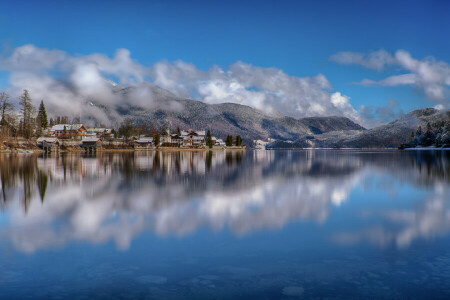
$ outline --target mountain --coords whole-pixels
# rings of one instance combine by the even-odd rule
[[[182,98],[156,86],[147,83],[146,89],[150,92],[149,97],[150,101],[146,104],[146,108],[130,105],[121,105],[111,116],[118,114],[124,117],[130,117],[137,124],[145,123],[149,126],[152,122],[156,127],[168,126],[173,129],[179,127],[183,129],[210,129],[214,136],[225,138],[227,134],[240,135],[249,146],[253,139],[264,139],[271,138],[283,140],[296,140],[305,135],[317,135],[338,130],[343,131],[353,130],[364,131],[363,127],[344,117],[312,117],[300,119],[285,116],[280,113],[269,115],[257,109],[247,106],[233,103],[209,104],[195,100]],[[134,103],[130,98],[135,97],[136,92],[133,87],[125,88],[113,87],[115,93],[124,99],[123,103]],[[92,100],[93,105],[100,106]],[[103,107],[107,112],[110,108]]]
[[[439,110],[432,108],[425,108],[423,109],[415,110],[396,120],[387,124],[363,131],[330,131],[322,134],[304,135],[292,143],[280,142],[273,143],[270,147],[279,148],[283,148],[287,147],[291,148],[312,147],[347,148],[396,148],[408,140],[412,132],[416,130],[419,125],[425,128],[427,123],[433,124],[433,123],[450,119],[450,110]]]

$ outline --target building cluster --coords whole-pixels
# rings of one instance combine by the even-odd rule
[[[86,138],[114,138],[114,135],[112,129],[106,128],[87,128],[82,124],[59,124],[53,126],[45,131],[44,134],[49,137],[55,137],[61,139],[82,140]]]
[[[181,131],[178,133],[171,134],[168,128],[165,133],[161,137],[159,146],[165,147],[184,148],[203,148],[207,146],[207,138],[205,130],[201,131],[193,130]],[[151,147],[155,144],[152,137],[145,137],[136,140],[135,144],[137,148],[146,148]],[[212,146],[220,147],[224,147],[225,145],[224,141],[213,136],[211,136]]]
[[[72,145],[79,145],[87,151],[95,151],[104,144],[103,141],[107,140],[110,145],[123,145],[125,142],[122,137],[116,137],[113,130],[108,128],[87,128],[82,124],[59,124],[51,127],[44,132],[45,136],[37,139],[37,144],[45,150],[50,151],[58,149],[61,144]],[[139,149],[147,149],[155,147],[192,148],[206,148],[208,139],[206,131],[190,130],[177,132],[172,134],[168,128],[162,135],[158,135],[158,143],[156,146],[156,137],[146,137],[140,136],[131,138],[134,148]],[[211,143],[213,147],[225,147],[224,141],[211,135]],[[127,141],[127,145],[131,142]]]

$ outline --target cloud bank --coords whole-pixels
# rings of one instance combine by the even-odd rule
[[[450,68],[450,64],[442,61],[438,61],[432,57],[427,57],[421,60],[413,58],[409,52],[402,50],[397,50],[393,56],[384,50],[381,50],[367,54],[351,52],[341,52],[331,56],[330,60],[340,64],[351,65],[359,65],[369,69],[381,71],[388,66],[394,66],[407,73],[390,76],[378,81],[369,79],[364,79],[359,83],[366,86],[387,86],[392,87],[396,86],[409,85],[420,91],[430,100],[435,102],[444,107],[449,107]]]
[[[9,56],[0,57],[0,71],[8,72],[10,85],[7,90],[12,96],[17,98],[25,87],[29,90],[36,105],[43,98],[50,113],[67,115],[69,106],[71,115],[93,116],[101,122],[108,123],[108,118],[102,109],[85,104],[90,100],[114,108],[129,105],[149,108],[156,103],[149,84],[154,84],[170,91],[180,97],[191,98],[210,103],[232,102],[252,106],[270,114],[279,112],[295,117],[338,115],[347,117],[359,123],[360,116],[350,102],[350,97],[333,90],[327,78],[322,73],[312,77],[301,77],[291,76],[279,69],[258,67],[239,61],[233,64],[227,70],[215,65],[205,72],[194,65],[183,61],[160,61],[151,66],[145,66],[133,59],[128,49],[118,49],[112,58],[98,53],[87,55],[71,55],[63,51],[39,48],[33,45],[26,45],[15,49]],[[133,92],[125,96],[113,92],[111,83],[133,87]]]

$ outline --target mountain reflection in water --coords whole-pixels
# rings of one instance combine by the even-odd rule
[[[277,230],[296,220],[308,221],[324,227],[332,214],[341,206],[346,205],[350,195],[360,190],[367,191],[363,199],[358,199],[352,219],[368,221],[356,226],[330,228],[329,237],[335,243],[349,245],[366,242],[381,246],[408,247],[414,240],[448,234],[450,227],[449,188],[450,184],[450,156],[449,152],[351,151],[322,151],[175,152],[103,153],[93,156],[63,155],[54,157],[5,155],[0,156],[1,188],[0,236],[3,244],[8,243],[18,250],[31,253],[36,251],[77,241],[103,243],[113,240],[120,249],[128,249],[132,240],[140,233],[149,232],[164,236],[185,236],[205,227],[213,231],[229,230],[238,235],[245,235],[269,228]],[[408,186],[411,194],[424,195],[424,199],[403,205],[387,204],[380,208],[376,204],[378,191],[386,191],[395,200],[406,196],[396,194],[401,186]],[[365,197],[372,198],[370,205],[364,206]]]

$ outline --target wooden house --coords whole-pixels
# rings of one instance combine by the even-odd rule
[[[56,137],[62,139],[69,139],[82,140],[83,138],[86,134],[87,129],[86,128],[83,124],[59,124],[53,126],[50,131],[51,136]]]
[[[41,137],[37,139],[37,145],[41,148],[46,152],[48,152],[59,151],[60,147],[60,142],[58,138],[52,137]]]
[[[85,138],[82,142],[81,147],[87,152],[95,152],[102,149],[102,140],[99,138]]]
[[[135,141],[134,144],[134,148],[137,149],[148,149],[153,148],[153,138],[151,137],[144,137],[146,138],[141,138]]]

